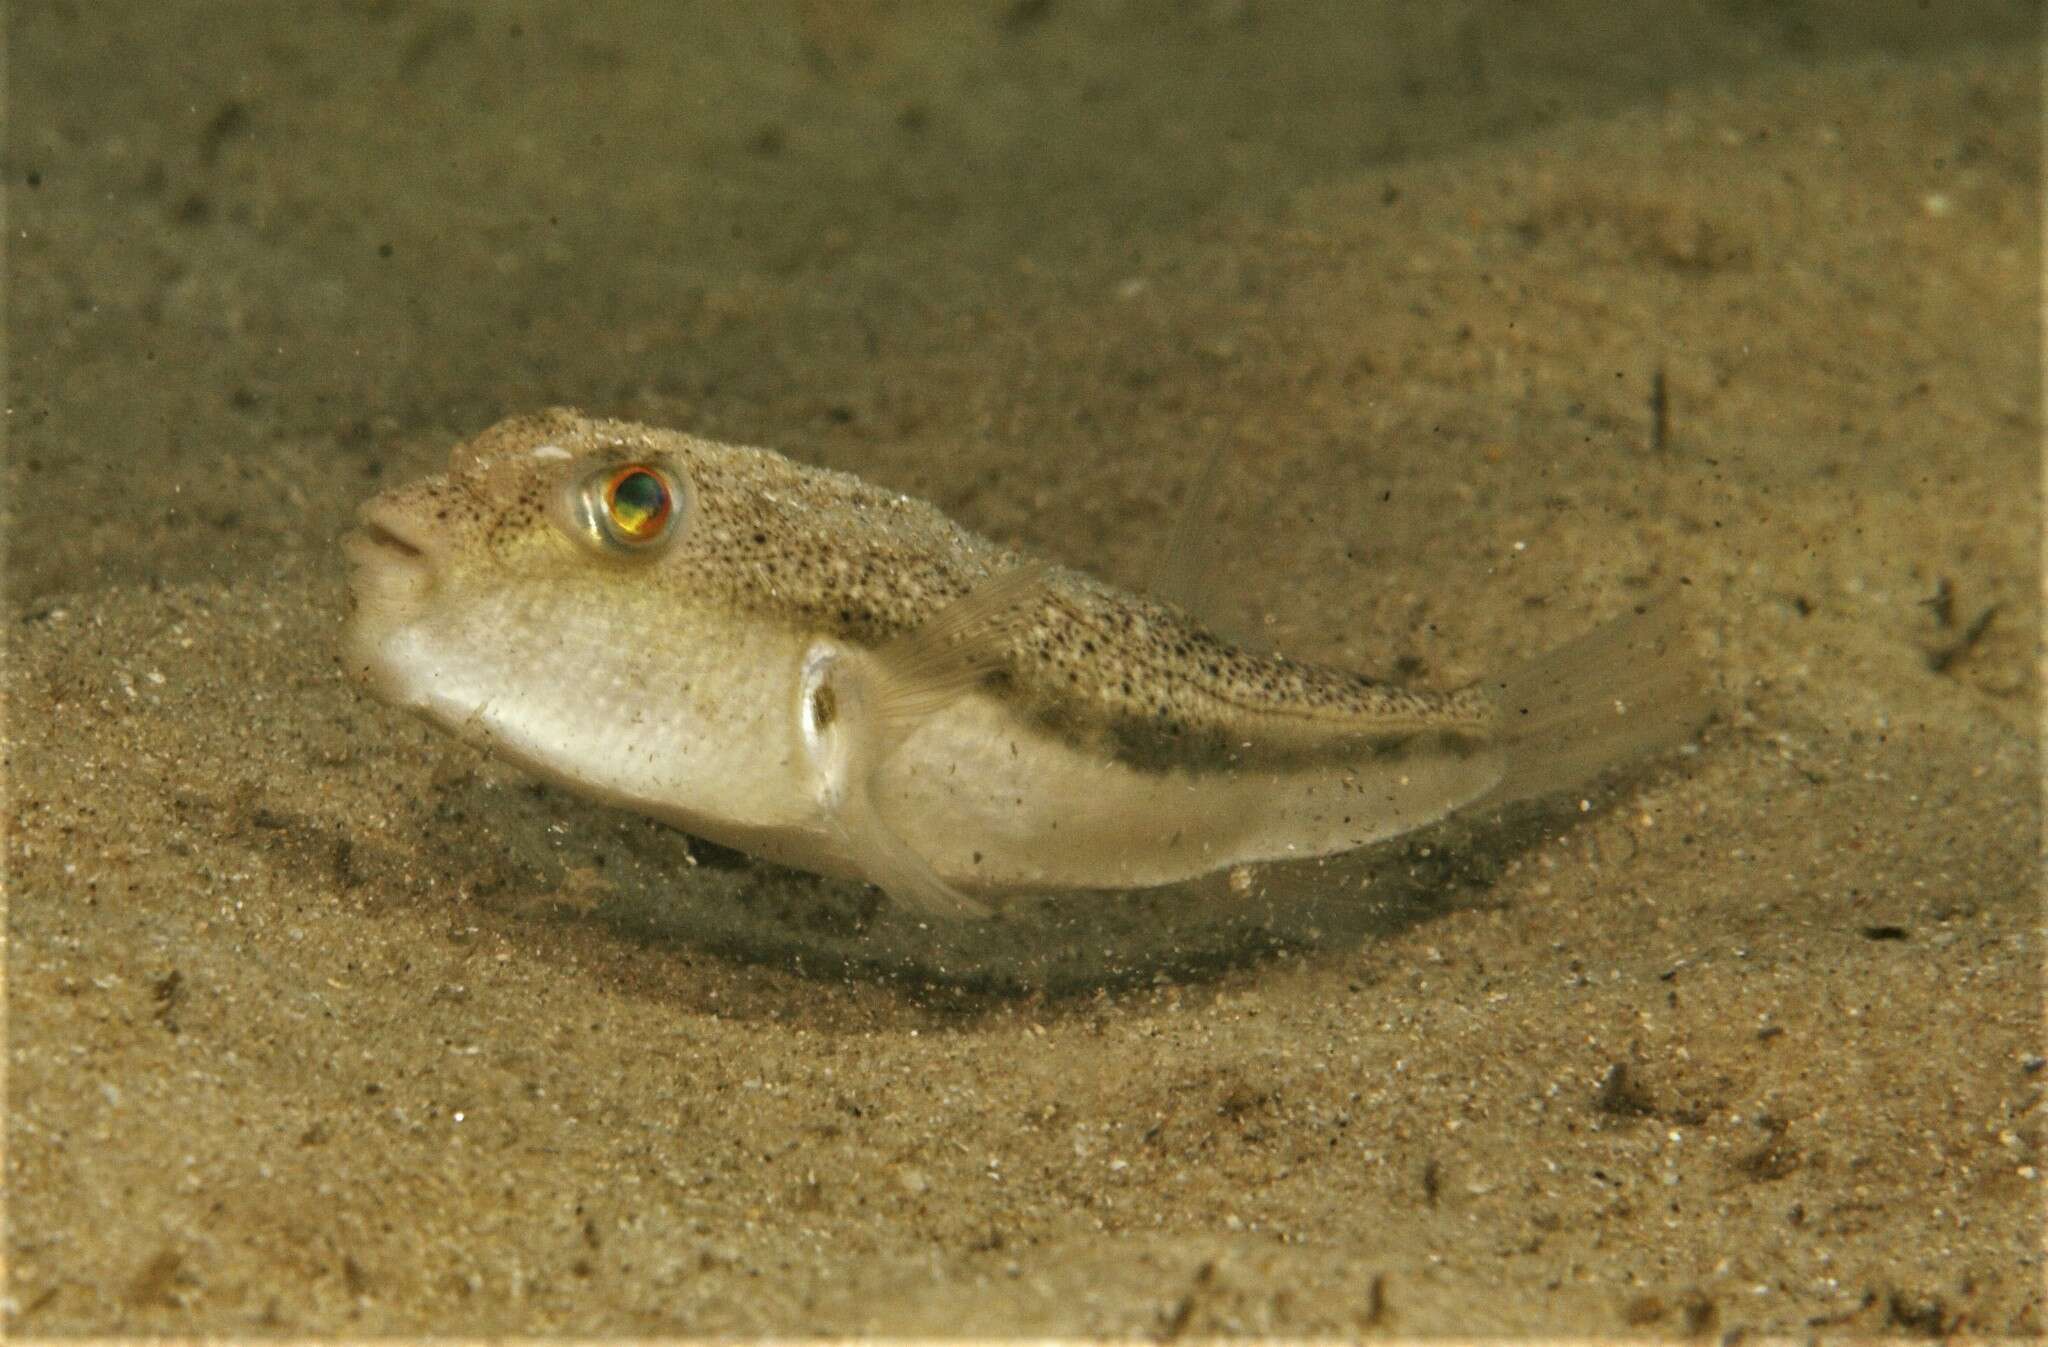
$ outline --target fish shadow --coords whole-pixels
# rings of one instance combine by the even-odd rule
[[[1258,866],[1155,888],[1010,898],[986,921],[933,921],[895,907],[873,886],[771,866],[661,825],[529,782],[512,786],[475,777],[447,783],[427,830],[452,849],[441,857],[461,869],[466,855],[490,881],[460,885],[474,902],[537,919],[582,925],[646,950],[687,950],[836,983],[884,983],[935,1009],[964,1009],[1027,997],[1050,1002],[1166,983],[1202,983],[1282,958],[1346,952],[1456,913],[1497,907],[1504,873],[1533,850],[1625,803],[1638,769],[1595,790],[1462,815],[1341,856]],[[481,859],[479,822],[493,854]]]
[[[827,879],[762,863],[659,825],[535,786],[474,806],[501,815],[493,833],[524,854],[511,859],[529,875],[523,889],[560,895],[538,908],[541,919],[590,925],[634,946],[701,950],[730,961],[826,980],[883,983],[932,1008],[963,1011],[1023,997],[1055,1001],[1166,983],[1200,983],[1289,956],[1343,952],[1458,912],[1495,907],[1499,880],[1517,859],[1589,817],[1583,796],[1464,816],[1341,856],[1256,866],[1159,888],[1010,898],[986,921],[935,922],[897,908],[870,885]],[[1592,796],[1594,814],[1613,807],[1618,795]],[[502,818],[507,809],[534,819]]]

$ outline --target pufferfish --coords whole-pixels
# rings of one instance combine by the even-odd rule
[[[1418,690],[1228,644],[1177,609],[979,538],[925,502],[768,451],[556,409],[500,422],[454,450],[448,470],[374,497],[343,544],[354,569],[343,660],[377,695],[557,784],[779,864],[875,884],[900,905],[934,919],[987,915],[1004,894],[1153,887],[1257,862],[1333,855],[1429,824],[1461,808],[1545,794],[1688,737],[1705,715],[1699,665],[1671,600],[1646,605],[1551,653],[1455,691]]]

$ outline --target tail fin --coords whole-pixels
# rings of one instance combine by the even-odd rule
[[[1499,704],[1506,761],[1503,779],[1486,798],[1488,803],[1503,804],[1570,788],[1627,761],[1689,739],[1712,711],[1703,665],[1687,628],[1685,604],[1676,592],[1667,592],[1593,631],[1481,683]]]

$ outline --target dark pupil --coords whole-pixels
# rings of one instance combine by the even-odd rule
[[[665,501],[666,490],[653,474],[643,471],[628,475],[619,482],[614,492],[615,502],[621,513],[633,522],[644,523],[659,513]]]

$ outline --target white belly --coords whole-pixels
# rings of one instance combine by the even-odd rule
[[[1237,863],[1329,855],[1426,824],[1486,793],[1501,777],[1501,755],[1417,752],[1398,760],[1284,770],[1146,772],[1077,750],[1024,722],[986,695],[972,695],[953,704],[915,732],[881,770],[876,797],[884,819],[945,880],[966,889],[1128,888],[1175,882]]]

